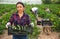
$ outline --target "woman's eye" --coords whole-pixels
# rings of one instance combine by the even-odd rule
[[[22,8],[22,6],[18,6],[17,8]]]
[[[19,8],[18,6],[17,8]]]
[[[21,5],[20,8],[22,8]]]

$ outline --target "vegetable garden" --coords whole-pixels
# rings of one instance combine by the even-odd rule
[[[60,4],[43,4],[41,5],[26,5],[26,10],[25,10],[28,15],[29,15],[32,22],[35,22],[35,18],[36,19],[34,15],[30,12],[30,9],[33,7],[38,7],[39,11],[38,12],[39,17],[46,18],[50,19],[52,22],[54,27],[52,28],[55,32],[56,31],[60,32]],[[12,13],[16,12],[17,10],[16,11],[16,6],[13,4],[0,4],[0,33],[1,35],[6,27],[5,26],[7,22],[8,22],[10,17],[11,17]],[[49,13],[45,11],[44,10],[45,7],[47,7],[52,11]],[[35,30],[39,30],[40,29],[36,28],[36,24],[35,26],[34,29],[35,27],[34,33],[37,34],[39,32]]]

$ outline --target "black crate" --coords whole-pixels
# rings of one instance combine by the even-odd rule
[[[11,26],[9,27],[8,28],[8,35],[19,35],[28,34],[32,34],[33,30],[33,28],[28,26],[20,26],[20,29],[16,27],[16,29],[15,29]]]
[[[42,26],[47,25],[52,26],[52,22],[49,20],[50,21],[46,20],[42,20]]]
[[[41,25],[42,23],[42,21],[37,21],[37,25]]]

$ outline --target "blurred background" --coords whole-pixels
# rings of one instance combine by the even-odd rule
[[[23,2],[25,4],[26,7],[25,7],[26,8],[25,11],[30,16],[31,21],[34,23],[35,26],[38,26],[35,22],[37,21],[36,18],[34,14],[32,14],[32,12],[30,10],[32,7],[37,7],[38,8],[38,16],[40,21],[41,19],[49,19],[52,23],[53,24],[52,26],[54,27],[51,27],[51,31],[52,31],[51,35],[48,36],[44,34],[41,34],[41,31],[38,31],[38,30],[42,30],[35,27],[35,29],[33,34],[32,37],[28,39],[35,39],[38,38],[38,39],[48,39],[49,38],[49,39],[60,39],[60,0],[0,0],[0,39],[12,39],[12,35],[11,36],[8,36],[8,33],[7,30],[5,26],[6,24],[9,21],[9,19],[11,17],[12,13],[16,12],[17,10],[16,10],[16,5],[15,4],[20,1],[20,2]],[[40,35],[37,37],[37,35]],[[48,8],[48,10],[46,10]],[[39,26],[41,26],[40,24]],[[32,38],[33,36],[34,38]],[[3,37],[5,37],[3,38]],[[30,36],[29,36],[30,37]],[[35,37],[34,36],[35,36]],[[36,38],[35,37],[36,37]]]

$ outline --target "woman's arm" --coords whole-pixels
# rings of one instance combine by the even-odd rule
[[[30,27],[34,27],[34,23],[30,21],[30,19],[28,15],[27,18],[26,22],[28,22],[26,24]]]
[[[28,15],[27,14],[26,23],[29,27],[30,23],[30,19]]]
[[[14,21],[14,14],[12,14],[12,15],[9,20],[9,21],[11,24],[12,25]]]
[[[9,20],[10,21],[6,24],[6,28],[9,28],[7,27],[12,25],[14,20],[13,15],[12,15]]]

